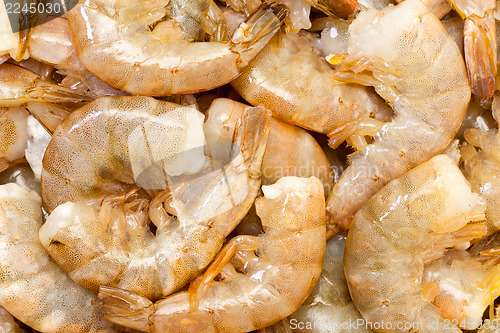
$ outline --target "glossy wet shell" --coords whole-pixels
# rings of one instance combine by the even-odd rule
[[[387,185],[370,199],[357,214],[348,235],[344,260],[344,267],[349,288],[354,304],[367,321],[392,323],[392,328],[376,330],[383,332],[398,332],[397,323],[420,323],[424,326],[418,332],[460,332],[460,330],[445,330],[445,323],[438,310],[423,298],[421,280],[425,264],[442,256],[445,250],[456,242],[461,243],[475,237],[484,236],[485,229],[462,239],[458,238],[461,233],[459,229],[467,225],[469,217],[484,211],[484,206],[476,193],[472,193],[469,185],[453,161],[445,155],[438,155],[429,161],[420,165]],[[429,324],[434,322],[438,323],[434,329]]]
[[[111,186],[110,192],[132,185],[141,175],[144,180],[139,186],[155,189],[165,189],[168,181],[163,178],[150,177],[142,172],[150,167],[163,161],[172,162],[173,173],[188,169],[195,171],[201,169],[205,160],[202,148],[204,141],[202,127],[203,115],[194,109],[167,102],[159,101],[149,97],[133,97],[101,98],[89,104],[68,116],[56,130],[47,148],[43,162],[42,181],[42,191],[44,202],[51,211],[58,205],[65,202],[99,198],[107,193],[106,186]],[[189,163],[183,160],[185,151],[194,152],[188,158]]]
[[[272,111],[274,117],[288,123],[318,132],[326,134],[343,122],[371,116],[383,120],[389,120],[392,112],[379,96],[369,89],[358,85],[344,84],[334,79],[335,72],[312,46],[312,35],[308,33],[291,34],[279,33],[248,66],[244,68],[241,75],[235,80],[231,84],[249,103],[256,106],[261,105]]]

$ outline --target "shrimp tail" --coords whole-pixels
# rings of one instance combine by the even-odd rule
[[[75,93],[64,87],[44,81],[38,80],[33,83],[33,86],[26,90],[26,94],[20,97],[16,98],[0,99],[0,107],[13,107],[24,106],[28,103],[33,102],[41,102],[53,104],[72,103],[76,104],[90,102],[90,98],[84,95]]]
[[[34,87],[28,90],[28,98],[42,99],[48,102],[60,103],[67,102],[73,103],[86,102],[90,102],[92,99],[84,95],[75,93],[69,89],[44,81],[39,80]]]
[[[231,49],[241,55],[239,67],[245,67],[262,49],[274,35],[276,31],[280,28],[283,22],[288,15],[288,9],[285,5],[276,3],[268,4],[264,1],[251,16],[249,16],[246,21],[237,28],[233,34],[230,41]]]
[[[104,314],[107,320],[117,324],[138,330],[147,332],[152,331],[149,318],[154,312],[154,305],[149,299],[131,292],[115,288],[104,286],[99,287],[98,299],[103,303],[99,305],[100,309]]]
[[[500,265],[496,265],[492,270],[481,282],[478,287],[483,290],[486,290],[485,295],[490,298],[490,302],[492,305],[494,301],[500,294]]]
[[[22,10],[19,19],[19,43],[18,52],[13,60],[20,61],[25,57],[32,31],[32,29],[35,25],[37,21],[38,16],[38,12],[31,13],[31,11],[26,11]],[[21,8],[31,8],[31,4],[37,4],[37,0],[24,0],[22,4],[21,3]]]
[[[466,19],[464,25],[464,50],[468,73],[473,94],[477,95],[484,99],[488,99],[492,97],[496,88],[497,60],[496,30],[495,21],[492,13],[487,13],[484,18],[477,18],[474,16]]]
[[[245,164],[249,166],[249,172],[256,177],[260,177],[260,172],[262,161],[262,157],[266,148],[266,144],[263,144],[263,139],[267,141],[270,129],[270,112],[261,107],[256,107],[248,110],[243,116],[241,120],[241,124],[236,128],[234,135],[237,139],[236,143],[240,146],[233,150],[234,151],[238,152],[241,147],[244,158]],[[242,136],[237,133],[243,130]]]
[[[357,0],[306,0],[307,3],[318,9],[322,11],[326,14],[332,16],[337,16],[343,19],[348,19],[354,15],[356,11],[357,5]]]

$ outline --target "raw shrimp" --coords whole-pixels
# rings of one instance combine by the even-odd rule
[[[42,226],[41,207],[41,198],[37,193],[29,191],[16,184],[0,185],[0,233],[1,237],[0,250],[0,304],[18,319],[36,330],[48,333],[53,332],[69,333],[74,332],[113,332],[117,331],[97,313],[93,305],[94,295],[68,278],[66,274],[52,261],[40,243],[38,237],[38,229]]]
[[[464,36],[464,50],[469,78],[473,94],[477,95],[484,99],[488,99],[492,97],[496,87],[497,61],[497,50],[496,27],[495,20],[493,14],[496,7],[496,0],[448,0],[457,13],[465,20],[463,32]]]
[[[484,132],[479,129],[473,128],[466,130],[464,136],[468,144],[464,144],[461,148],[461,152],[464,162],[463,168],[464,174],[471,185],[474,191],[480,192],[485,197],[487,206],[486,213],[487,221],[491,232],[500,229],[500,179],[498,176],[498,171],[500,167],[500,134],[498,129],[485,127],[481,128],[488,131]],[[493,112],[493,116],[496,120],[500,119],[500,93],[495,94],[492,106]],[[474,146],[478,147],[477,151]]]
[[[348,234],[344,258],[344,267],[348,285],[354,304],[366,321],[380,324],[373,330],[381,332],[461,332],[457,329],[447,329],[438,309],[424,296],[428,287],[421,284],[425,265],[443,256],[446,249],[486,235],[486,226],[482,223],[468,223],[484,219],[484,200],[477,194],[472,192],[468,183],[453,160],[445,155],[438,155],[411,170],[399,178],[390,182],[370,199],[357,213]]]
[[[465,250],[449,250],[444,257],[430,264],[425,269],[422,280],[422,285],[425,286],[427,299],[432,301],[433,304],[440,309],[441,316],[449,320],[451,326],[455,326],[462,329],[473,330],[477,328],[481,325],[484,311],[500,293],[499,291],[490,290],[488,283],[492,276],[496,276],[494,268],[484,266],[481,261],[471,257]]]
[[[167,0],[160,0],[149,2],[138,1],[128,2],[125,7],[121,1],[82,0],[68,14],[72,39],[79,58],[87,68],[105,82],[113,87],[135,94],[158,96],[209,90],[229,82],[239,75],[242,68],[257,55],[279,28],[287,13],[283,6],[275,5],[263,5],[236,30],[229,42],[198,42],[190,43],[183,37],[179,26],[174,19],[158,25],[152,32],[149,27],[166,15]],[[187,5],[194,6],[200,1],[189,1]]]
[[[239,236],[230,240],[217,256],[206,272],[191,284],[188,292],[180,292],[154,304],[145,298],[126,291],[108,287],[101,287],[98,296],[103,303],[102,308],[106,319],[124,326],[148,332],[248,332],[271,324],[285,317],[298,308],[312,290],[320,274],[325,250],[325,233],[324,196],[322,183],[316,178],[283,177],[275,184],[262,187],[265,196],[256,200],[257,213],[261,218],[265,233],[257,237],[251,236]],[[212,280],[217,276],[221,277],[216,281]]]
[[[19,66],[8,63],[0,64],[0,106],[5,107],[12,107],[25,106],[29,103],[34,102],[54,103],[55,104],[70,103],[77,104],[90,101],[90,98],[82,95],[73,93],[71,90],[43,80],[36,74]]]
[[[126,194],[108,196],[99,209],[82,203],[69,202],[55,208],[40,231],[40,238],[43,245],[58,264],[69,273],[71,278],[88,288],[95,290],[101,285],[114,286],[135,292],[153,299],[168,295],[196,277],[211,261],[223,245],[225,238],[248,212],[259,190],[261,163],[269,130],[269,118],[267,112],[260,108],[254,108],[244,113],[236,138],[234,157],[228,165],[213,171],[210,165],[207,169],[209,173],[195,174],[191,180],[184,180],[178,185],[169,184],[169,189],[159,193],[149,204],[149,218],[157,226],[156,235],[150,231],[147,209],[147,201],[135,195],[135,190]],[[123,100],[117,103],[111,100],[97,104],[62,123],[52,140],[45,155],[45,169],[50,163],[50,170],[60,177],[58,163],[67,164],[66,177],[72,177],[76,163],[89,165],[90,170],[79,172],[87,174],[84,179],[95,177],[90,183],[101,181],[99,171],[104,169],[108,175],[116,176],[104,162],[129,155],[110,149],[112,145],[103,144],[100,152],[94,142],[84,135],[91,128],[108,126],[109,136],[124,151],[123,141],[127,140],[136,145],[139,140],[131,140],[135,134],[126,134],[126,128],[132,123],[137,127],[141,118],[137,111],[126,120]],[[170,113],[170,121],[179,127],[184,126],[174,106],[150,98],[133,97],[158,108],[155,112],[160,111]],[[162,135],[166,143],[157,142],[158,147],[170,151],[176,149],[174,139],[181,140],[185,134],[193,141],[192,132],[184,130],[177,137]],[[50,191],[67,192],[64,188],[46,187],[47,174],[42,175],[42,190],[45,197]],[[87,144],[87,150],[79,150],[80,157],[73,154],[81,144]],[[151,126],[142,118],[145,130],[162,130]],[[123,161],[121,166],[115,166],[115,170],[131,170]],[[136,104],[130,102],[128,106],[134,111]],[[121,106],[121,113],[115,114],[116,107]],[[50,199],[49,209],[54,207],[54,201]],[[145,118],[153,119],[153,111]],[[121,126],[113,126],[113,122],[121,122]],[[170,216],[164,208],[177,217]],[[183,163],[195,163],[184,159]],[[86,186],[86,182],[74,182]],[[109,155],[106,160],[101,153]],[[64,196],[67,201],[71,194]],[[87,192],[80,192],[88,197]]]
[[[314,289],[304,303],[293,313],[289,317],[274,325],[265,329],[259,330],[259,333],[296,332],[323,333],[367,333],[374,332],[360,322],[363,319],[353,304],[348,290],[343,267],[343,258],[346,236],[340,234],[335,236],[327,242],[325,255],[322,272],[318,281]],[[354,327],[350,323],[355,323]]]
[[[321,148],[314,138],[304,130],[295,126],[287,124],[272,118],[270,124],[270,133],[262,163],[262,170],[261,177],[263,186],[275,183],[280,178],[286,176],[292,176],[305,177],[316,176],[322,181],[326,194],[330,191],[333,184],[332,171],[328,160]],[[231,142],[233,137],[236,125],[244,111],[249,106],[229,99],[220,98],[213,101],[207,112],[208,117],[204,125],[204,130],[208,148],[211,156],[223,155],[219,159],[227,159],[226,155],[230,152],[228,148],[218,152],[216,148],[224,148],[223,142]]]
[[[392,112],[379,96],[367,88],[349,84],[343,84],[333,78],[335,72],[313,47],[312,43],[314,35],[304,32],[297,34],[279,33],[259,55],[242,71],[242,75],[230,83],[251,105],[261,105],[272,111],[274,117],[288,123],[321,133],[327,134],[340,124],[358,119],[371,117],[384,121],[390,119]]]
[[[378,123],[371,119],[354,120],[340,125],[330,134],[330,143],[334,148],[348,137],[359,151],[350,156],[349,166],[335,185],[327,202],[327,209],[330,215],[328,223],[332,234],[337,229],[347,229],[351,223],[353,214],[376,192],[390,181],[400,176],[406,171],[427,160],[445,149],[456,134],[464,117],[471,94],[463,59],[456,44],[438,19],[419,0],[407,0],[396,6],[390,6],[382,11],[373,9],[360,13],[349,28],[351,36],[348,49],[349,53],[345,60],[341,71],[335,77],[341,80],[374,86],[377,91],[394,108],[395,116],[390,123]],[[372,134],[374,141],[368,145],[363,136]]]
[[[95,199],[114,193],[119,189],[129,189],[137,181],[155,171],[154,166],[164,167],[168,174],[172,176],[188,172],[194,173],[202,169],[206,160],[203,151],[204,140],[203,129],[203,115],[195,109],[147,97],[133,96],[103,97],[92,102],[74,112],[61,123],[54,134],[44,156],[42,175],[42,195],[44,202],[50,210],[65,202]],[[158,190],[165,189],[167,181],[164,177],[154,178],[161,175],[153,175],[150,183],[145,179],[140,186]]]
[[[42,24],[39,24],[32,29],[31,35],[28,46],[30,57],[46,64],[49,64],[57,68],[58,73],[79,80],[90,90],[86,94],[92,98],[96,98],[104,96],[109,96],[124,95],[127,93],[114,89],[105,83],[85,68],[76,54],[69,31],[68,20],[63,18],[54,18]]]
[[[28,135],[26,130],[27,126],[27,119],[29,115],[27,111],[23,108],[16,108],[0,108],[0,171],[3,171],[11,165],[21,162],[24,157],[28,139]]]

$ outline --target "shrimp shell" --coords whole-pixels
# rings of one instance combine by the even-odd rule
[[[263,187],[264,197],[257,199],[256,204],[257,213],[261,218],[265,233],[257,237],[249,236],[240,236],[232,239],[218,255],[205,274],[192,283],[188,292],[177,293],[152,305],[149,300],[129,292],[107,287],[100,287],[99,297],[103,302],[103,309],[107,319],[125,326],[149,332],[246,332],[267,326],[285,317],[298,308],[312,290],[320,274],[324,255],[326,239],[323,186],[317,178],[282,177],[276,184]],[[223,277],[218,281],[212,281],[220,272]]]
[[[198,275],[212,260],[223,245],[225,238],[248,212],[259,190],[261,164],[269,131],[269,117],[266,111],[260,108],[252,108],[243,114],[234,145],[238,150],[238,154],[227,165],[206,174],[195,174],[191,180],[187,180],[158,194],[149,204],[149,217],[156,226],[156,235],[150,229],[145,200],[128,195],[108,196],[99,209],[80,203],[69,202],[56,207],[40,231],[40,240],[51,256],[74,280],[88,288],[97,291],[100,285],[119,287],[155,299],[168,295],[183,286]],[[166,213],[165,206],[169,206],[176,219]]]
[[[16,184],[0,185],[0,262],[0,304],[17,318],[37,330],[48,333],[93,332],[116,332],[112,325],[105,321],[93,306],[95,296],[90,292],[72,281],[50,258],[38,240],[38,229],[42,226],[41,207],[41,197],[35,192],[31,192]]]
[[[165,8],[169,2],[165,0],[158,0],[145,2],[140,0],[129,1],[113,0],[81,0],[68,14],[72,39],[79,58],[87,68],[110,86],[135,94],[153,96],[159,96],[208,90],[226,84],[239,75],[242,68],[257,55],[279,28],[288,13],[283,6],[263,5],[238,28],[229,42],[199,42],[189,43],[187,39],[175,36],[179,32],[174,22],[170,22],[172,27],[160,35],[149,29],[152,18],[161,18],[165,13]],[[198,2],[192,0],[192,5]]]
[[[347,281],[354,304],[366,321],[391,323],[374,330],[378,332],[404,332],[397,323],[421,325],[413,329],[421,333],[428,332],[461,332],[457,329],[446,330],[446,323],[439,310],[423,297],[422,279],[425,265],[443,256],[447,248],[467,242],[472,239],[483,237],[486,233],[486,226],[481,223],[468,223],[484,219],[485,201],[471,190],[469,185],[453,160],[445,155],[438,155],[388,184],[370,199],[356,215],[352,226],[348,234],[344,259],[344,267]]]
[[[360,13],[349,28],[351,37],[346,58],[341,71],[335,77],[340,80],[374,86],[378,93],[391,104],[396,115],[391,122],[372,127],[373,143],[366,145],[350,156],[349,165],[335,185],[327,202],[327,209],[330,215],[329,226],[333,233],[338,229],[348,229],[354,214],[370,197],[386,184],[417,165],[442,152],[449,144],[459,129],[467,109],[471,94],[464,61],[456,44],[439,20],[418,0],[407,0],[396,6],[389,6],[382,11],[373,9]],[[347,133],[356,135],[357,129],[350,131],[359,125],[360,135],[365,135],[362,125],[372,124],[361,119],[340,126],[336,131],[329,134],[331,142],[335,142]]]

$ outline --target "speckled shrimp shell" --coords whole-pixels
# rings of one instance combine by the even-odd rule
[[[107,196],[101,205],[91,206],[81,202],[69,202],[55,207],[40,232],[41,242],[53,258],[74,280],[95,291],[102,285],[118,287],[155,299],[168,295],[183,286],[198,275],[210,262],[221,248],[227,236],[247,213],[259,191],[261,166],[269,131],[269,115],[263,108],[251,108],[243,114],[233,145],[233,158],[222,167],[212,170],[211,163],[203,170],[159,193],[150,202],[136,195],[135,191]],[[127,137],[134,147],[148,148],[139,152],[146,161],[151,156],[149,149],[158,148],[163,157],[185,145],[185,115],[175,111],[190,112],[197,116],[198,111],[144,97],[138,97],[142,104],[134,104],[138,99],[129,97],[120,105],[122,117],[116,118],[113,100],[100,101],[86,109],[80,109],[74,117],[65,121],[55,134],[47,150],[54,162],[50,164],[51,170],[62,171],[60,165],[66,165],[66,176],[77,180],[67,185],[57,172],[48,174],[62,187],[47,189],[46,178],[42,178],[43,191],[88,195],[92,193],[78,185],[89,184],[88,177],[97,183],[103,175],[118,175],[118,171],[105,173],[108,168],[124,172],[132,167],[123,143]],[[130,110],[128,118],[125,107],[152,106],[151,111],[167,116],[163,123],[180,132],[177,136],[160,131],[147,132],[153,128],[145,120],[154,115]],[[150,145],[141,145],[141,140],[130,140],[135,135],[127,130],[138,126],[147,133],[145,137],[152,139],[156,133],[165,141],[147,141]],[[93,145],[86,135],[92,132],[109,139]],[[197,162],[203,161],[203,149],[198,149],[202,156],[194,156]],[[177,165],[195,165],[190,161],[181,160]],[[150,228],[150,220],[156,227],[155,235]],[[194,118],[187,122],[195,127]],[[168,169],[167,160],[161,166]],[[198,130],[203,134],[200,122]]]
[[[107,320],[129,327],[149,332],[248,332],[271,324],[285,317],[298,308],[313,288],[320,274],[324,255],[326,235],[324,209],[324,197],[322,183],[316,178],[283,177],[276,184],[263,187],[264,197],[257,199],[256,204],[257,214],[260,216],[265,233],[258,236],[239,236],[229,241],[203,275],[190,285],[189,291],[175,294],[154,304],[144,298],[129,292],[113,288],[100,287],[99,297],[103,302],[103,307]],[[220,273],[222,277],[216,281],[212,280]]]
[[[228,42],[189,42],[182,34],[177,21],[170,20],[159,29],[151,31],[149,27],[164,17],[169,1],[163,0],[145,1],[99,0],[81,0],[68,14],[71,35],[78,55],[85,67],[111,86],[134,94],[156,96],[184,93],[208,90],[228,83],[238,75],[243,67],[255,57],[279,28],[287,14],[284,6],[275,6],[263,5],[239,27]],[[189,1],[185,5],[195,7],[201,1]]]
[[[36,330],[49,333],[76,333],[93,332],[106,333],[117,332],[110,323],[105,321],[94,307],[94,294],[74,282],[50,258],[38,239],[38,231],[42,224],[41,197],[35,192],[31,192],[16,184],[0,185],[0,304],[17,318]]]
[[[393,108],[395,115],[391,122],[376,125],[363,119],[344,124],[329,134],[331,144],[335,145],[350,136],[370,134],[375,141],[357,147],[358,151],[349,158],[349,165],[335,185],[327,202],[330,230],[347,229],[354,214],[368,199],[386,184],[417,165],[442,152],[449,144],[459,129],[467,109],[471,94],[464,62],[457,45],[439,20],[419,0],[409,0],[394,6],[390,5],[381,11],[373,9],[360,13],[349,27],[350,37],[348,52],[341,71],[335,77],[340,80],[372,86]]]
[[[425,265],[441,257],[447,249],[475,238],[483,237],[486,233],[486,225],[473,222],[484,219],[484,200],[474,193],[453,160],[444,155],[438,155],[388,184],[368,201],[357,213],[348,235],[344,259],[344,267],[347,281],[354,304],[366,321],[391,323],[375,330],[379,332],[402,332],[401,325],[420,325],[412,328],[420,332],[462,332],[458,329],[446,328],[446,322],[438,310],[424,295],[424,287],[421,283]]]

